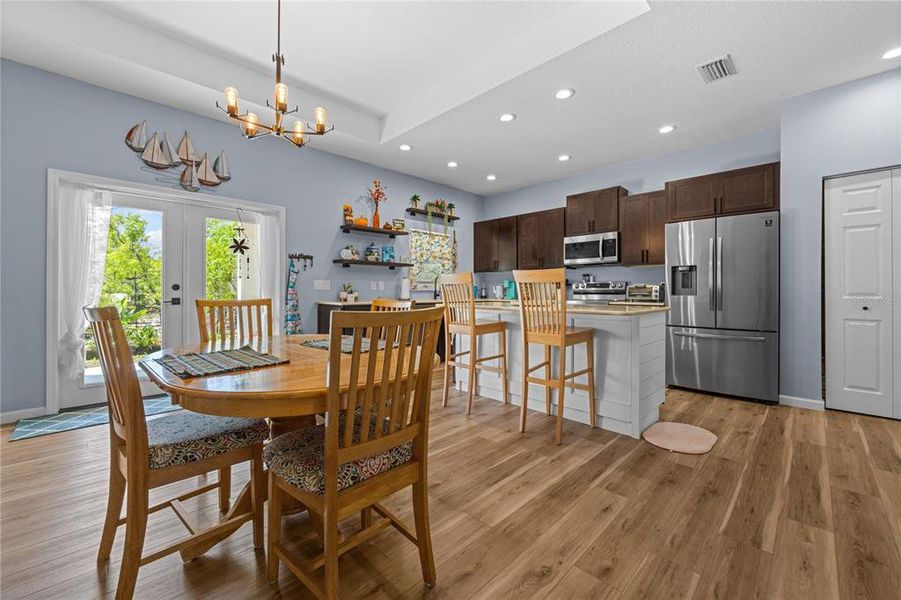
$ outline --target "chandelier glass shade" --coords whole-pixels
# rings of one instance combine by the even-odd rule
[[[238,90],[231,86],[225,88],[225,106],[220,105],[218,100],[215,105],[233,120],[237,121],[244,136],[248,139],[254,139],[272,135],[287,140],[299,148],[307,144],[307,136],[321,136],[334,130],[334,126],[327,126],[327,109],[317,106],[314,110],[314,121],[312,125],[297,118],[290,126],[286,126],[285,117],[295,113],[299,110],[298,106],[288,110],[288,87],[282,81],[282,68],[286,61],[281,52],[280,38],[281,26],[281,0],[278,0],[277,37],[277,49],[272,59],[276,66],[273,100],[266,100],[266,105],[274,111],[274,119],[271,124],[261,122],[259,116],[252,112],[240,112],[238,103],[239,97]]]

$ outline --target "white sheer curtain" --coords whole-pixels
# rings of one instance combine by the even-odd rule
[[[265,298],[271,298],[273,311],[272,318],[274,335],[278,335],[283,331],[282,310],[284,299],[285,271],[284,267],[285,253],[283,246],[281,221],[278,215],[260,214],[259,223],[260,295]]]
[[[72,378],[82,377],[84,369],[84,336],[86,321],[82,310],[84,306],[98,303],[103,283],[111,207],[111,196],[109,192],[62,183],[59,189],[58,251],[59,277],[59,336],[58,363],[61,375]]]

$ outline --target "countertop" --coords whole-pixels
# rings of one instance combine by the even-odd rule
[[[668,307],[656,305],[649,306],[645,305],[635,307],[634,303],[613,305],[595,304],[590,304],[583,302],[567,301],[567,314],[584,314],[608,316],[634,316],[669,311]],[[519,302],[514,300],[476,299],[476,310],[485,310],[519,312]]]

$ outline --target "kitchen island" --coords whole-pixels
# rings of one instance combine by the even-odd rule
[[[658,407],[664,400],[665,352],[665,319],[667,308],[658,306],[601,305],[569,302],[567,306],[567,326],[594,328],[596,417],[598,425],[605,429],[638,438],[643,430],[658,420]],[[476,315],[478,320],[499,320],[507,322],[509,402],[521,406],[523,371],[522,339],[518,304],[514,301],[476,300]],[[589,424],[587,391],[565,388],[564,418]],[[478,372],[474,391],[479,396],[503,401],[500,373]],[[584,344],[566,349],[567,372],[585,368],[586,354]],[[479,336],[478,356],[490,356],[498,354],[499,335]],[[530,384],[529,408],[543,413],[545,409],[544,386]],[[469,369],[457,369],[456,387],[465,391],[468,385]],[[456,336],[456,353],[469,350],[470,338],[466,335]],[[536,344],[530,352],[532,365],[540,362],[544,352]],[[554,389],[552,410],[556,415],[557,393]],[[468,354],[459,360],[470,360]],[[556,376],[556,360],[552,373]],[[578,381],[587,381],[583,375]]]

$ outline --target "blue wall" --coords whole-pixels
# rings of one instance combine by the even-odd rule
[[[781,394],[817,400],[822,398],[821,335],[821,297],[822,189],[824,177],[834,175],[901,164],[901,68],[889,72],[788,99],[782,103],[781,130],[781,325]]]
[[[299,152],[280,140],[264,140],[251,144],[242,139],[234,126],[4,60],[0,62],[2,117],[2,181],[0,207],[0,320],[2,364],[0,368],[0,398],[3,412],[43,406],[45,350],[46,180],[48,167],[156,185],[155,174],[142,171],[138,159],[123,145],[124,134],[133,123],[146,118],[151,130],[168,131],[176,143],[181,131],[188,129],[198,149],[226,150],[234,178],[219,189],[226,196],[287,206],[287,250],[315,254],[315,268],[304,275],[300,288],[305,330],[315,331],[314,301],[336,299],[341,282],[353,282],[363,298],[396,294],[401,272],[366,267],[343,269],[330,263],[347,242],[362,248],[370,241],[365,236],[339,234],[342,203],[353,202],[356,212],[369,211],[359,198],[374,177],[381,178],[390,199],[381,209],[382,219],[401,218],[409,196],[416,192],[426,199],[441,197],[458,205],[459,268],[468,270],[472,264],[472,221],[482,219],[482,197],[307,147]],[[312,292],[312,279],[331,279],[332,292]],[[385,280],[385,292],[369,292],[371,280]],[[395,247],[398,255],[408,254],[407,240],[400,238]],[[408,227],[417,223],[407,218]]]
[[[525,213],[563,206],[567,195],[619,185],[633,194],[661,190],[667,181],[779,160],[779,130],[769,130],[706,146],[593,169],[572,176],[486,197],[484,214],[486,219]],[[582,273],[592,273],[600,280],[623,280],[632,283],[658,283],[664,281],[664,267],[643,267],[635,268],[607,266],[579,269],[571,272],[570,279],[581,279]],[[481,276],[482,280],[492,285],[503,279],[509,278],[511,274],[492,274]]]

